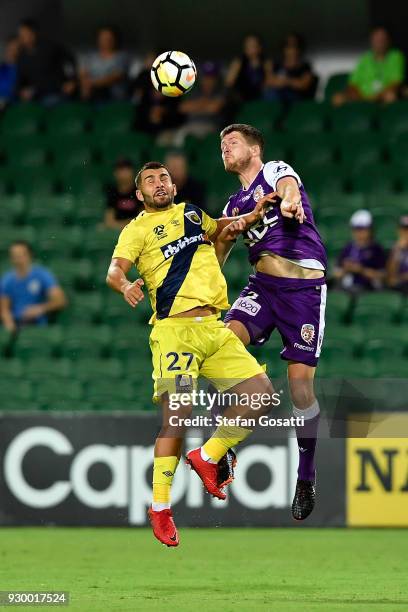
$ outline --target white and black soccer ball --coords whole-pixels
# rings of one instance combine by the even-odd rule
[[[151,76],[152,82],[156,90],[166,96],[173,97],[177,97],[183,95],[191,90],[196,80],[197,71],[194,63],[187,54],[179,51],[168,51],[159,55],[154,61],[151,70]]]

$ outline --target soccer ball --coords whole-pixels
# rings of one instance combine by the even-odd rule
[[[173,97],[177,97],[189,92],[195,83],[197,72],[194,62],[185,53],[178,51],[168,51],[159,55],[154,61],[151,70],[151,77],[154,88],[166,96]]]

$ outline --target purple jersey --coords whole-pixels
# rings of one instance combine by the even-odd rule
[[[397,270],[400,275],[408,273],[408,247],[400,248],[397,247],[395,250],[397,259]]]
[[[386,265],[386,253],[380,244],[374,242],[364,247],[359,247],[355,242],[349,242],[343,249],[337,261],[337,266],[341,268],[344,261],[349,260],[360,264],[364,267],[376,270],[383,270]],[[342,286],[346,289],[351,289],[351,287],[373,289],[380,287],[380,283],[357,273],[347,273],[342,280]]]
[[[281,213],[279,204],[273,205],[266,209],[266,213],[264,218],[244,233],[244,241],[248,248],[250,263],[254,265],[264,251],[271,252],[307,267],[325,269],[327,268],[327,259],[325,249],[315,224],[309,199],[301,181],[294,169],[283,161],[270,161],[264,165],[247,190],[241,189],[230,198],[224,210],[224,215],[229,216],[248,213],[253,210],[256,202],[265,195],[276,190],[277,182],[282,178],[288,176],[294,177],[298,183],[300,191],[302,204],[306,217],[304,224],[299,224],[296,220],[283,217]]]

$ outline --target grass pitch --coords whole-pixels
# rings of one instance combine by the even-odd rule
[[[408,609],[408,589],[407,568],[408,530],[254,529],[180,529],[181,543],[179,549],[168,549],[156,541],[148,529],[103,528],[1,528],[0,533],[0,562],[1,590],[70,590],[71,600],[69,607],[55,607],[51,609],[111,612],[117,610],[130,610],[176,612],[227,612],[264,610],[281,611],[389,611]],[[34,607],[20,606],[24,611]]]

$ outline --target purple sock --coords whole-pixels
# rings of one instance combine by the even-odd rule
[[[319,422],[320,414],[318,402],[316,400],[309,408],[302,410],[294,407],[293,413],[295,417],[304,417],[304,425],[295,427],[296,431],[299,453],[298,478],[302,480],[308,480],[310,481],[315,479],[315,451],[317,440]]]

